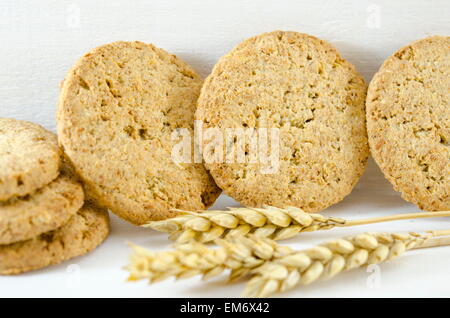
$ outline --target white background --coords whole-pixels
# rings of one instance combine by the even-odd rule
[[[449,15],[450,5],[449,0],[429,1],[270,1],[227,0],[217,1],[156,0],[152,1],[116,0],[99,1],[1,0],[0,7],[0,117],[12,117],[37,122],[52,130],[56,127],[54,116],[59,84],[69,68],[82,54],[99,45],[118,40],[139,40],[153,43],[184,59],[206,77],[217,59],[247,37],[273,30],[292,30],[311,34],[333,43],[345,58],[356,65],[368,82],[385,58],[411,41],[433,34],[450,35]],[[155,249],[163,249],[169,246],[164,234],[134,227],[113,216],[111,237],[101,247],[89,255],[77,258],[60,265],[15,277],[0,277],[0,296],[119,297],[238,297],[245,284],[226,285],[223,278],[205,284],[196,278],[179,282],[169,281],[153,285],[143,283],[125,283],[126,273],[122,268],[127,262],[129,251],[125,242],[130,241]],[[409,252],[396,261],[382,265],[375,274],[362,269],[344,273],[331,281],[318,283],[283,294],[287,297],[331,297],[450,296],[450,246]],[[404,212],[418,211],[416,207],[403,201],[384,179],[372,161],[366,173],[351,195],[342,202],[323,212],[328,215],[350,218],[372,217]],[[335,237],[368,230],[382,231],[443,229],[450,228],[450,222],[444,219],[397,222],[305,234],[286,242],[294,247],[303,248]],[[238,206],[232,199],[222,196],[215,207]]]

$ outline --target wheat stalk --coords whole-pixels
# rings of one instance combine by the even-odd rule
[[[243,235],[252,234],[259,237],[266,237],[275,240],[287,239],[295,236],[301,232],[308,232],[320,230],[327,230],[336,227],[344,227],[375,223],[397,220],[418,218],[450,216],[450,211],[402,214],[359,220],[346,220],[339,218],[307,213],[297,207],[288,207],[284,209],[267,206],[263,208],[230,208],[226,211],[213,211],[199,212],[179,211],[179,216],[167,220],[151,222],[143,226],[163,232],[170,233],[169,237],[181,244],[192,240],[206,243],[238,233]]]
[[[280,245],[272,240],[251,235],[245,237],[239,234],[216,240],[219,248],[209,248],[204,244],[194,241],[176,244],[173,250],[155,253],[138,246],[132,246],[134,252],[131,256],[130,263],[126,268],[130,273],[129,280],[136,280],[147,279],[152,283],[172,277],[179,279],[200,275],[205,279],[217,276],[226,270],[230,270],[229,280],[235,280],[248,275],[253,275],[245,291],[246,296],[267,296],[276,292],[284,291],[293,287],[298,284],[309,284],[321,277],[330,278],[342,271],[391,259],[412,248],[437,246],[449,244],[450,240],[441,238],[430,242],[431,238],[450,235],[450,230],[420,234],[412,232],[407,234],[368,233],[331,241],[310,249],[302,251],[295,251],[289,247]]]
[[[377,264],[385,261],[389,261],[399,256],[405,251],[418,248],[448,245],[450,244],[450,237],[438,237],[450,235],[450,231],[431,231],[423,234],[412,232],[406,234],[372,233],[366,233],[327,242],[313,248],[283,256],[265,263],[251,272],[252,276],[243,293],[247,297],[265,297],[294,288],[299,285],[308,285],[319,279],[329,279],[344,271],[371,264]]]
[[[201,213],[185,211],[179,211],[180,215],[174,218],[161,221],[150,222],[144,226],[160,231],[170,233],[170,238],[175,239],[177,242],[182,243],[194,240],[205,243],[213,241],[219,238],[225,238],[229,235],[239,234],[243,235],[250,234],[260,237],[266,237],[277,240],[286,239],[294,236],[301,232],[321,230],[329,229],[339,224],[344,224],[345,220],[338,218],[328,217],[318,214],[310,214],[305,212],[298,208],[290,207],[283,209],[272,207],[265,207],[263,208],[231,208],[227,211],[206,211]]]

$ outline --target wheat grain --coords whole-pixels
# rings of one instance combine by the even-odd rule
[[[359,220],[345,220],[340,218],[328,217],[318,214],[309,214],[296,207],[278,208],[267,206],[261,208],[231,208],[227,211],[213,211],[199,212],[179,211],[180,215],[174,218],[161,221],[151,222],[143,226],[169,233],[169,237],[179,243],[185,243],[193,240],[205,243],[213,241],[219,238],[225,238],[229,235],[240,234],[244,235],[251,234],[261,237],[266,237],[275,240],[287,239],[293,237],[302,232],[307,232],[331,229],[335,227],[341,227],[361,225],[381,222],[417,218],[450,216],[450,211],[402,214]]]
[[[328,217],[318,214],[310,214],[305,212],[298,208],[290,207],[283,209],[268,206],[263,208],[231,208],[227,211],[208,211],[200,213],[185,211],[179,211],[180,215],[174,218],[161,221],[150,222],[144,226],[160,231],[170,233],[170,238],[175,240],[180,243],[185,243],[189,241],[194,240],[204,243],[210,242],[220,238],[225,238],[229,235],[242,234],[242,235],[251,234],[260,237],[265,237],[277,240],[285,239],[293,237],[302,232],[330,229],[337,225],[341,225],[345,224],[345,220],[338,218]]]

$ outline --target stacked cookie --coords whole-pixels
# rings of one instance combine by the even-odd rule
[[[36,124],[17,120],[0,118],[0,275],[17,274],[55,264],[87,252],[93,249],[105,239],[109,231],[108,211],[100,209],[89,203],[85,204],[83,188],[68,168],[62,167],[61,153],[55,135]]]

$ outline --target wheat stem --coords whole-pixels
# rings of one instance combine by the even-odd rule
[[[450,245],[450,230],[437,230],[433,231],[428,231],[429,235],[432,237],[419,246],[415,247],[416,249],[421,248],[426,248],[443,246]]]
[[[450,216],[450,211],[434,212],[424,212],[401,214],[357,220],[346,220],[339,218],[307,213],[298,208],[290,207],[283,209],[266,206],[262,208],[230,208],[226,211],[209,211],[201,212],[177,211],[181,214],[174,218],[151,222],[143,226],[160,231],[170,233],[170,238],[175,240],[179,243],[184,243],[192,240],[206,243],[238,233],[243,235],[251,234],[276,240],[291,238],[302,232],[308,232],[320,230],[326,230],[336,227],[346,227],[391,221],[408,219]]]
[[[440,211],[438,212],[424,212],[408,213],[398,214],[380,217],[371,218],[358,220],[349,220],[345,222],[344,226],[353,226],[370,224],[377,223],[392,221],[411,219],[425,218],[444,217],[450,216],[450,211]]]

